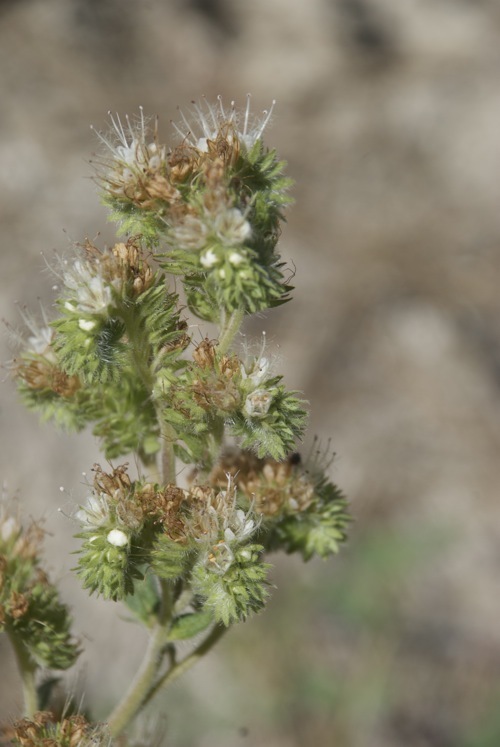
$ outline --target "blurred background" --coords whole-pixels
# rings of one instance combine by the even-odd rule
[[[338,453],[330,474],[349,496],[354,517],[349,544],[335,560],[305,564],[296,559],[276,557],[272,603],[262,615],[233,630],[208,660],[175,685],[159,705],[171,747],[497,747],[500,743],[500,292],[500,6],[496,0],[96,0],[0,0],[0,134],[1,316],[22,328],[16,301],[37,313],[39,300],[50,306],[54,281],[46,263],[85,236],[112,243],[113,234],[98,200],[88,160],[99,145],[88,125],[107,129],[107,110],[133,114],[142,104],[146,112],[159,115],[162,138],[168,142],[178,110],[203,95],[243,105],[248,91],[258,112],[278,99],[266,139],[288,162],[295,201],[281,239],[281,253],[296,270],[294,302],[248,324],[247,334],[258,337],[265,330],[290,387],[301,389],[312,405],[308,449],[315,433]],[[6,371],[0,389],[0,474],[11,495],[19,495],[25,516],[45,518],[47,565],[74,611],[75,627],[87,650],[68,682],[101,716],[125,688],[140,659],[146,639],[118,605],[87,599],[72,574],[75,525],[66,517],[85,496],[82,476],[100,456],[94,437],[59,434],[22,409]],[[0,637],[0,719],[20,716],[20,685],[7,642]],[[4,333],[0,359],[13,357]]]

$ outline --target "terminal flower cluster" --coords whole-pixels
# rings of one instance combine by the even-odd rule
[[[305,431],[307,415],[304,399],[289,388],[265,348],[252,355],[240,345],[239,333],[245,318],[289,301],[292,288],[278,245],[291,182],[284,174],[285,163],[262,140],[275,106],[254,117],[248,96],[244,109],[204,100],[179,117],[170,147],[160,140],[158,120],[112,116],[109,134],[99,134],[103,149],[93,162],[101,199],[121,232],[113,246],[99,246],[87,239],[57,264],[58,291],[53,318],[43,312],[40,324],[24,313],[28,329],[12,370],[25,405],[68,431],[91,427],[109,467],[94,466],[87,493],[74,513],[80,543],[75,571],[87,591],[125,604],[152,635],[144,665],[108,719],[106,733],[77,716],[56,720],[42,712],[36,681],[41,666],[65,670],[80,652],[71,634],[69,614],[40,566],[37,531],[23,531],[16,518],[0,514],[0,628],[12,638],[26,684],[27,720],[18,723],[13,744],[55,744],[107,743],[120,735],[158,690],[198,660],[230,626],[264,609],[270,590],[268,557],[271,552],[299,553],[304,559],[336,553],[347,535],[347,501],[328,476],[325,459],[300,457],[296,448]],[[191,641],[192,653],[178,659],[185,650],[179,641]],[[212,323],[211,332],[203,329],[203,321]]]

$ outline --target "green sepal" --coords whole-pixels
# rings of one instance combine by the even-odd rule
[[[258,253],[250,247],[244,246],[234,250],[245,258],[236,268],[227,260],[210,270],[200,268],[197,272],[185,275],[184,282],[189,308],[199,317],[208,321],[217,321],[220,317],[220,311],[223,307],[229,313],[242,309],[247,314],[253,314],[288,301],[291,288],[285,281],[282,273],[283,263],[277,262],[278,258],[274,255],[270,264],[262,264]],[[225,250],[228,257],[233,250]],[[224,278],[219,274],[224,271]]]
[[[102,204],[110,210],[107,220],[115,223],[119,226],[121,235],[129,235],[131,236],[140,235],[145,244],[150,247],[154,247],[158,245],[161,235],[165,233],[166,226],[162,218],[161,211],[152,211],[139,208],[132,201],[117,198],[108,193],[104,190],[101,194]]]
[[[88,412],[90,397],[90,393],[82,387],[70,396],[63,397],[49,387],[38,389],[28,386],[23,380],[18,377],[17,382],[17,388],[23,404],[30,410],[38,414],[42,422],[53,421],[56,426],[67,431],[81,431],[88,423],[90,418]]]
[[[212,611],[215,621],[224,624],[227,628],[230,624],[240,621],[244,621],[250,614],[258,612],[264,607],[268,592],[267,574],[270,565],[261,561],[260,556],[263,549],[261,545],[253,544],[244,546],[236,550],[234,560],[228,570],[222,575],[216,572],[200,560],[194,567],[192,576],[194,592],[204,600],[204,607]]]
[[[95,593],[113,601],[122,600],[129,594],[133,594],[134,584],[134,579],[142,579],[141,560],[138,549],[133,547],[131,542],[123,547],[118,547],[109,543],[107,539],[109,528],[102,527],[95,530],[88,530],[80,533],[75,536],[84,540],[82,547],[79,552],[80,556],[76,571],[82,582],[83,588],[90,590],[90,594]]]
[[[307,413],[303,406],[304,402],[297,397],[295,392],[287,391],[283,385],[277,383],[281,377],[263,383],[262,388],[266,389],[273,397],[268,411],[264,416],[250,417],[243,412],[237,414],[230,422],[233,434],[241,439],[241,448],[254,450],[259,458],[270,457],[278,461],[285,459],[288,454],[293,451],[296,440],[302,436],[306,425]]]
[[[17,638],[36,662],[46,667],[61,670],[67,669],[73,665],[78,657],[80,651],[70,632],[71,620],[67,607],[60,601],[57,589],[49,583],[38,582],[34,585],[27,594],[29,605],[27,610],[21,617],[10,622],[10,629],[11,635]]]
[[[107,459],[113,459],[134,452],[146,457],[150,456],[160,449],[160,431],[152,398],[134,374],[132,368],[123,369],[120,381],[112,382],[105,386],[99,385],[92,387],[90,394],[91,398],[88,407],[89,419],[93,424],[92,433],[102,441],[102,448]]]
[[[346,540],[347,532],[347,527],[351,520],[347,510],[347,501],[340,489],[324,477],[316,488],[316,497],[312,504],[306,511],[285,516],[273,527],[266,541],[266,549],[271,550],[283,549],[287,553],[299,552],[306,561],[316,555],[325,558],[332,554],[338,553],[340,544]]]
[[[151,566],[154,573],[164,580],[174,580],[184,575],[187,569],[192,562],[193,556],[193,549],[192,545],[181,542],[176,542],[167,535],[163,533],[158,535],[154,541],[151,553]]]
[[[158,585],[158,580],[150,573],[146,573],[142,579],[133,579],[133,590],[131,594],[126,595],[123,601],[139,621],[143,623],[145,626],[150,627],[154,624],[157,618],[157,614],[160,604],[160,595]]]
[[[185,640],[193,637],[202,632],[214,622],[214,618],[213,613],[209,610],[204,609],[191,613],[180,615],[174,619],[168,634],[169,641]]]
[[[62,369],[69,375],[78,375],[84,382],[91,383],[112,381],[118,377],[120,369],[123,365],[126,351],[126,347],[122,341],[125,331],[125,327],[122,320],[115,316],[81,315],[74,311],[68,311],[61,305],[64,315],[58,319],[54,320],[51,325],[57,332],[53,345]],[[96,324],[90,331],[82,330],[79,324],[82,320]]]

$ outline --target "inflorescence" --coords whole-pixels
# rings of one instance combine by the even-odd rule
[[[78,431],[90,424],[108,460],[134,454],[147,476],[131,477],[126,463],[104,470],[97,464],[86,502],[76,512],[81,543],[76,571],[86,589],[111,600],[124,600],[146,626],[164,625],[170,642],[243,620],[264,607],[269,590],[267,553],[271,551],[299,552],[304,559],[336,553],[345,536],[348,520],[345,497],[329,479],[321,459],[301,459],[295,450],[306,424],[305,404],[297,393],[289,390],[264,351],[253,356],[238,350],[237,335],[244,317],[287,302],[292,289],[277,246],[291,181],[283,175],[284,164],[262,141],[273,108],[256,118],[251,115],[249,97],[243,113],[219,100],[213,105],[204,100],[174,126],[177,141],[169,148],[160,141],[157,120],[147,120],[141,110],[138,119],[111,117],[111,133],[99,136],[105,149],[94,162],[101,197],[124,236],[114,246],[101,248],[87,240],[57,267],[60,291],[52,321],[45,314],[39,327],[29,316],[29,336],[12,368],[24,403],[61,427]],[[61,669],[73,663],[79,650],[69,635],[69,617],[40,568],[33,530],[24,535],[16,522],[0,519],[0,625],[10,630],[37,663]],[[219,325],[216,339],[191,334],[186,314]],[[191,465],[190,478],[182,488],[176,484],[176,465]],[[40,718],[39,728],[55,732],[49,719]],[[182,299],[168,282],[173,274]]]

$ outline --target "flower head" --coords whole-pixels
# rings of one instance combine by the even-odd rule
[[[71,296],[71,300],[66,303],[72,304],[73,309],[85,313],[98,313],[104,311],[112,302],[112,286],[98,273],[99,267],[97,263],[77,259],[69,270],[64,273],[64,283]]]
[[[190,498],[192,509],[190,520],[192,534],[202,541],[207,541],[214,546],[218,544],[230,545],[244,542],[256,531],[257,524],[250,509],[247,513],[237,507],[235,482],[231,475],[226,474],[226,489],[217,490],[204,486],[194,486],[190,492]]]
[[[75,516],[82,524],[84,528],[97,528],[103,525],[109,520],[110,512],[108,500],[104,493],[93,494],[88,497],[85,505],[78,510]]]
[[[131,197],[137,187],[138,180],[144,179],[145,175],[162,174],[166,171],[167,155],[167,148],[158,142],[157,119],[152,133],[148,121],[144,116],[141,106],[138,120],[133,123],[127,115],[123,124],[119,116],[114,116],[109,113],[112,125],[111,133],[107,136],[97,131],[98,137],[109,152],[97,162],[99,173],[99,178],[108,192],[118,197]]]
[[[210,104],[204,97],[201,104],[193,103],[193,109],[189,118],[180,112],[182,123],[174,126],[184,142],[189,145],[200,153],[209,153],[211,143],[216,143],[220,138],[224,138],[229,146],[236,148],[242,145],[249,152],[262,135],[271,117],[275,102],[274,100],[269,110],[264,110],[261,118],[252,116],[250,109],[250,94],[248,94],[245,108],[243,112],[237,111],[234,100],[227,109],[223,105],[221,96],[217,96],[217,105]]]

